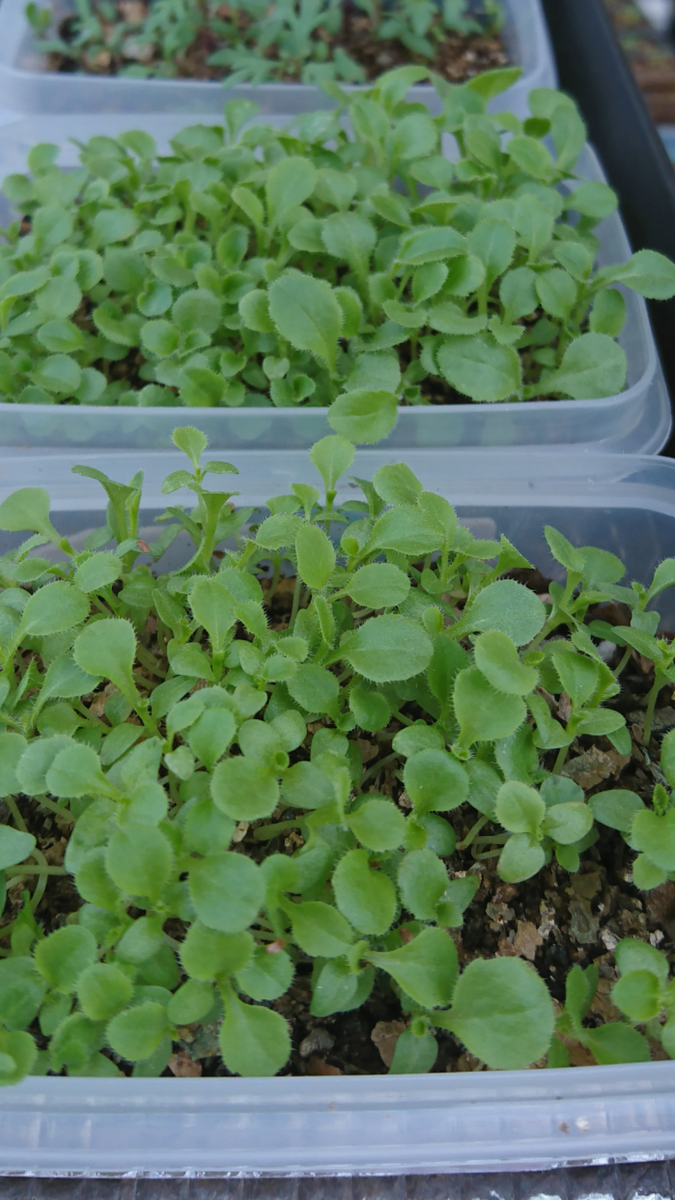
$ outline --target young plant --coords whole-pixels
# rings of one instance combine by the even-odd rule
[[[81,168],[66,172],[57,166],[54,146],[36,145],[28,156],[29,175],[9,175],[2,190],[26,220],[12,223],[0,248],[0,395],[17,403],[199,407],[328,406],[334,431],[359,442],[375,442],[394,426],[399,404],[516,401],[546,396],[579,399],[612,395],[625,387],[626,357],[618,341],[626,313],[620,283],[654,299],[675,293],[675,267],[659,253],[640,251],[626,264],[595,270],[597,223],[616,208],[616,196],[605,184],[579,182],[572,172],[586,139],[584,126],[569,98],[544,88],[531,93],[532,118],[522,123],[510,114],[488,115],[485,103],[517,77],[513,69],[488,73],[459,88],[437,84],[445,108],[438,118],[405,103],[406,91],[425,72],[413,66],[386,74],[370,92],[350,98],[337,90],[338,109],[299,118],[295,134],[247,124],[254,110],[247,101],[229,101],[223,127],[192,126],[174,137],[170,154],[159,156],[152,138],[140,131],[92,140],[80,149]],[[452,133],[461,153],[454,165],[441,154],[441,138]]]
[[[163,78],[192,77],[201,70],[208,79],[224,75],[225,86],[295,80],[313,84],[336,80],[349,83],[365,83],[366,71],[343,47],[348,22],[343,5],[337,0],[284,0],[270,8],[265,0],[243,0],[226,8],[214,0],[156,0],[149,6],[140,5],[133,13],[109,0],[79,0],[65,35],[53,32],[54,12],[30,2],[25,11],[40,50],[90,73],[114,73],[127,78]],[[432,60],[449,32],[463,35],[497,33],[504,21],[497,0],[487,0],[479,20],[469,14],[467,0],[446,0],[441,7],[424,0],[393,0],[385,8],[376,0],[361,0],[359,7],[370,17],[370,32],[378,38],[398,40],[418,61]],[[203,46],[212,50],[204,56]]]
[[[183,1025],[217,1025],[222,1062],[236,1075],[270,1075],[285,1068],[291,1048],[287,1023],[276,1007],[299,971],[312,970],[311,1014],[318,1018],[360,1007],[374,990],[394,990],[407,1021],[391,1070],[429,1071],[437,1058],[434,1029],[449,1031],[474,1055],[495,1069],[521,1068],[546,1056],[556,1024],[552,1000],[537,971],[517,958],[474,959],[460,970],[454,938],[478,888],[478,874],[454,869],[454,853],[469,848],[499,859],[503,879],[528,879],[553,855],[572,872],[593,837],[594,802],[560,774],[557,747],[568,744],[562,724],[535,714],[562,659],[546,649],[566,645],[565,674],[593,678],[594,720],[614,715],[602,706],[594,642],[571,609],[591,586],[593,597],[610,595],[600,576],[619,574],[615,557],[584,547],[553,607],[504,573],[530,565],[508,541],[475,540],[444,497],[428,492],[403,463],[379,467],[371,481],[355,479],[364,499],[341,502],[341,479],[352,466],[355,447],[340,435],[323,438],[310,453],[324,490],[303,483],[269,502],[269,515],[233,509],[231,490],[210,490],[233,465],[203,458],[207,438],[189,426],[173,435],[188,464],[167,476],[164,494],[181,493],[161,517],[162,534],[149,544],[138,531],[142,478],[122,486],[90,467],[76,470],[100,480],[109,498],[106,523],[77,548],[55,530],[43,488],[23,488],[0,504],[0,528],[29,537],[0,559],[0,788],[6,815],[0,827],[0,888],[12,888],[15,914],[0,929],[0,1080],[11,1084],[32,1071],[75,1075],[161,1075]],[[62,922],[42,927],[41,899],[52,877],[70,875],[82,905]],[[39,846],[40,821],[46,812],[69,832],[64,866],[49,863]],[[151,570],[179,531],[187,532],[193,551],[181,569],[161,575]],[[291,614],[272,628],[267,619],[284,564],[295,580]],[[460,848],[451,815],[469,804],[480,814]],[[583,1039],[581,1006],[568,1002],[571,1035]],[[361,750],[369,737],[380,748],[368,766]],[[562,558],[564,538],[549,530],[549,542]]]

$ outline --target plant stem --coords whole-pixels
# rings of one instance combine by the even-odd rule
[[[296,819],[291,819],[279,822],[260,827],[253,831],[254,840],[265,841],[270,840],[279,834],[288,830],[298,828],[303,822]]]
[[[644,747],[648,747],[651,736],[655,707],[658,695],[665,682],[664,676],[657,672],[654,683],[649,693],[648,698],[642,742]]]
[[[370,778],[377,774],[384,767],[390,763],[398,760],[400,756],[398,753],[393,753],[380,759],[371,767],[365,771],[361,778],[360,785],[363,788],[364,783]]]
[[[299,573],[296,577],[294,589],[291,614],[289,624],[289,632],[293,630],[299,607],[301,593],[302,583]]]
[[[22,832],[28,832],[27,827],[19,809],[13,796],[7,794],[5,801],[11,813],[17,827]]]
[[[5,873],[8,878],[30,875],[47,876],[65,876],[69,874],[68,870],[64,867],[36,864],[21,864],[19,865],[5,868]]]
[[[472,843],[489,819],[487,816],[481,816],[471,828],[466,836],[461,842],[457,844],[457,850],[462,850],[468,848]]]

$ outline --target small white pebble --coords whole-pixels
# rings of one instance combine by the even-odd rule
[[[649,935],[649,940],[651,945],[655,947],[659,946],[664,939],[664,934],[662,930],[657,930]]]
[[[602,640],[597,647],[598,652],[605,663],[609,664],[615,656],[617,648],[613,642],[606,640]]]
[[[580,1132],[587,1132],[590,1127],[590,1122],[586,1118],[582,1117],[575,1118],[575,1125]]]

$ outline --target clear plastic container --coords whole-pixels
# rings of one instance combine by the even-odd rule
[[[3,0],[0,9],[0,103],[22,112],[47,113],[210,113],[219,109],[225,96],[219,83],[182,80],[143,80],[47,72],[45,58],[38,52],[25,14],[26,0]],[[522,79],[495,102],[496,109],[508,109],[520,116],[527,116],[527,95],[532,88],[557,85],[555,64],[540,0],[502,0],[506,15],[504,38],[511,61],[523,67]],[[248,98],[257,102],[266,114],[278,112],[293,114],[333,105],[325,93],[316,86],[280,83],[255,86],[247,85],[229,89],[226,96]],[[429,85],[412,88],[411,98],[433,105],[438,99]],[[76,9],[69,0],[39,0],[40,6],[52,6],[63,16]]]
[[[14,1088],[0,1089],[0,1173],[156,1174],[385,1174],[534,1169],[581,1163],[675,1157],[675,1061],[645,1064],[560,1070],[387,1077],[121,1080],[30,1078]],[[479,537],[504,533],[545,572],[553,568],[542,530],[549,521],[576,544],[596,544],[621,556],[631,577],[647,581],[655,565],[675,547],[675,461],[632,456],[520,451],[508,456],[492,451],[415,451],[405,458],[427,487],[447,495]],[[61,531],[80,536],[103,519],[104,493],[94,481],[69,474],[74,457],[53,453],[34,457],[19,451],[0,458],[0,499],[28,481],[46,486],[53,497],[53,521]],[[297,481],[319,480],[305,454],[244,451],[230,455],[240,469],[241,504],[258,504]],[[141,465],[146,471],[144,522],[164,506],[159,487],[164,474],[178,465],[178,454],[87,454],[80,459],[126,481]],[[364,478],[397,455],[381,450],[358,451],[353,473]],[[665,627],[673,629],[675,602],[668,591],[659,598]],[[10,547],[9,535],[0,535],[0,555]]]
[[[644,300],[626,289],[627,321],[620,339],[629,361],[626,389],[622,394],[604,399],[400,407],[397,424],[384,445],[401,448],[548,445],[594,444],[602,450],[638,453],[656,453],[667,443],[672,421],[670,402]],[[186,415],[207,434],[213,447],[249,446],[287,450],[306,448],[330,431],[326,408],[141,408],[62,405],[54,406],[0,403],[0,447],[16,446],[43,447],[117,447],[131,450],[171,449],[170,432]],[[129,116],[45,116],[31,116],[0,129],[0,176],[26,169],[27,152],[38,141],[50,141],[63,148],[59,161],[66,167],[78,164],[78,151],[72,140],[85,141],[96,134],[115,136],[132,125]],[[599,225],[600,265],[626,261],[632,252],[619,214],[614,214]],[[184,115],[162,115],[143,118],[142,127],[154,136],[161,151],[166,151],[169,139],[189,122]],[[588,146],[581,155],[578,174],[589,179],[606,179],[594,151]],[[10,218],[9,205],[0,203],[0,225]],[[285,124],[285,118],[266,118],[275,125]],[[206,121],[219,122],[213,114]]]

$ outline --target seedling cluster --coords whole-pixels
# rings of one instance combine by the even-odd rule
[[[435,81],[444,110],[437,118],[404,96],[425,71],[412,66],[391,72],[366,94],[348,96],[333,85],[337,108],[298,117],[293,133],[248,123],[255,109],[248,101],[228,101],[223,127],[194,125],[174,136],[169,155],[159,155],[153,139],[142,131],[92,139],[80,149],[80,169],[59,169],[56,146],[40,144],[28,154],[29,175],[9,175],[2,191],[25,218],[12,224],[0,249],[0,389],[3,399],[19,403],[155,406],[329,406],[333,430],[359,443],[377,441],[395,425],[398,405],[606,397],[624,390],[627,358],[618,340],[626,317],[621,285],[660,300],[675,294],[675,267],[665,256],[643,249],[622,265],[597,267],[597,224],[616,209],[616,195],[602,182],[579,182],[574,170],[587,138],[572,100],[548,88],[531,92],[529,120],[486,113],[486,103],[518,77],[514,68],[487,73],[458,88]],[[448,134],[455,140],[457,161],[443,154]]]
[[[74,469],[101,482],[108,496],[107,521],[77,550],[53,526],[44,489],[23,488],[0,504],[0,528],[30,536],[0,560],[0,791],[5,807],[0,833],[0,886],[26,885],[16,917],[0,929],[0,1081],[9,1084],[47,1070],[75,1075],[161,1075],[180,1026],[217,1023],[225,1067],[241,1075],[271,1075],[285,1068],[291,1049],[287,1024],[275,1007],[299,970],[312,969],[311,1013],[320,1018],[362,1006],[373,989],[394,988],[406,1019],[391,1070],[404,1073],[430,1070],[437,1056],[436,1031],[448,1031],[490,1068],[520,1068],[544,1058],[563,1066],[571,1038],[590,1048],[598,1063],[647,1060],[650,1037],[675,1048],[668,964],[658,950],[627,939],[617,947],[618,982],[612,997],[626,1019],[596,1028],[583,1025],[598,980],[593,968],[570,972],[565,1009],[557,1019],[545,981],[519,957],[474,958],[460,971],[454,939],[479,884],[476,871],[455,872],[456,835],[449,814],[465,805],[476,817],[461,849],[495,859],[504,881],[526,881],[552,861],[575,873],[600,824],[619,829],[636,852],[635,883],[646,889],[675,876],[671,797],[659,783],[652,807],[628,790],[598,792],[591,799],[561,771],[575,736],[607,737],[622,754],[631,751],[625,718],[612,704],[632,648],[655,663],[654,689],[647,700],[643,745],[648,746],[655,694],[675,670],[651,602],[675,581],[675,558],[660,564],[649,587],[623,585],[624,566],[609,551],[574,547],[551,527],[545,537],[566,581],[550,584],[550,603],[505,574],[530,565],[509,541],[476,540],[443,497],[426,490],[405,464],[382,466],[370,481],[355,478],[363,498],[338,503],[338,490],[354,459],[354,446],[339,434],[326,437],[309,452],[324,488],[301,484],[269,502],[267,515],[232,506],[234,492],[209,489],[237,470],[223,461],[202,461],[207,438],[189,426],[173,433],[188,462],[164,481],[165,495],[184,490],[194,505],[170,504],[150,545],[139,537],[142,475],[120,485],[89,466]],[[82,903],[60,927],[45,930],[35,915],[51,876],[71,875]],[[69,834],[64,867],[49,864],[28,825],[50,813]],[[587,618],[590,607],[616,600],[630,606],[631,624],[618,630]],[[291,616],[272,628],[267,617],[283,572],[295,578]],[[151,569],[179,534],[192,543],[186,565],[162,575]],[[662,742],[663,781],[675,786],[675,731]],[[611,636],[626,649],[613,671],[595,645]],[[369,783],[384,762],[395,766],[395,788],[377,792]],[[362,760],[363,738],[378,741],[376,772]],[[566,721],[553,701],[568,697]]]
[[[113,71],[124,78],[171,78],[193,75],[192,58],[200,41],[217,48],[205,59],[204,68],[225,68],[227,87],[242,83],[260,84],[275,81],[298,80],[309,85],[329,82],[366,83],[366,70],[340,44],[346,21],[343,0],[284,0],[271,6],[267,0],[249,0],[224,6],[217,0],[156,0],[151,4],[117,5],[111,0],[77,0],[76,12],[69,22],[68,37],[54,36],[54,10],[29,2],[25,12],[42,51],[76,64],[80,70],[97,73]],[[496,33],[504,21],[497,0],[486,0],[477,19],[466,0],[445,0],[441,6],[430,0],[393,0],[384,6],[379,0],[357,0],[356,7],[369,17],[369,33],[382,40],[399,40],[415,62],[433,60],[439,45],[450,33],[462,35]]]

